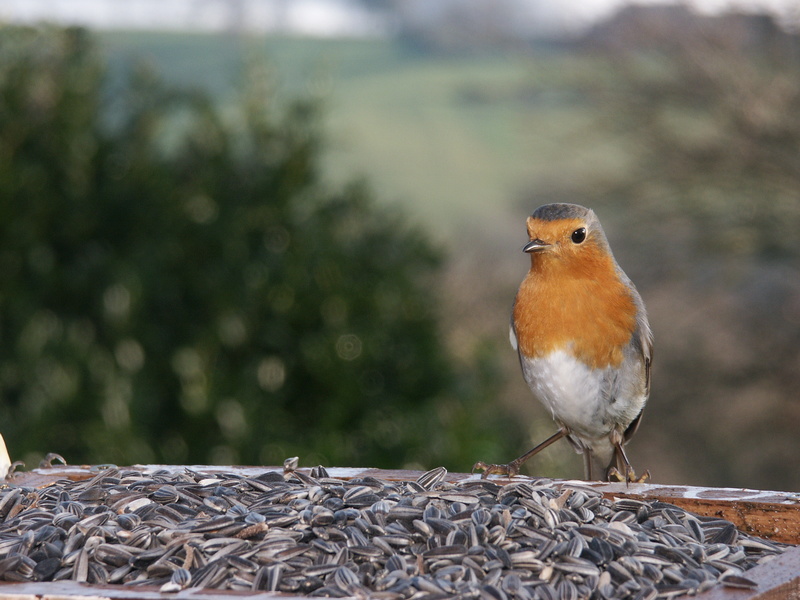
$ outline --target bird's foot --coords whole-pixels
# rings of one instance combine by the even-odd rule
[[[25,467],[25,463],[22,461],[15,461],[8,467],[6,475],[5,474],[4,479],[8,480],[12,480],[19,473],[21,469]]]
[[[472,474],[479,470],[483,471],[481,478],[484,479],[491,475],[504,475],[509,477],[513,477],[519,473],[519,466],[515,461],[505,464],[488,464],[478,460],[472,467]]]
[[[66,466],[67,462],[62,456],[56,453],[48,453],[42,460],[39,465],[39,469],[50,468],[54,468],[54,462],[58,462]]]
[[[622,474],[617,468],[613,466],[608,469],[607,476],[607,480],[610,482],[625,482],[626,484],[633,483],[643,483],[650,479],[651,476],[649,470],[646,470],[641,476],[637,476],[632,467],[628,464],[624,477]]]

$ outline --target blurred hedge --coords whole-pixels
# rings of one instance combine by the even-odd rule
[[[494,371],[488,352],[464,365],[451,357],[438,334],[434,283],[442,258],[425,236],[398,214],[374,207],[370,191],[363,184],[332,191],[318,176],[321,140],[317,106],[309,100],[278,108],[257,72],[252,73],[235,116],[225,116],[203,95],[169,88],[144,71],[112,86],[91,37],[83,30],[4,28],[0,32],[0,426],[14,458],[32,459],[47,451],[58,451],[71,462],[274,463],[296,453],[305,463],[364,464],[387,467],[442,462],[466,469],[481,451],[514,454],[521,435],[512,428],[507,440],[485,439],[486,423],[503,417],[488,414]]]

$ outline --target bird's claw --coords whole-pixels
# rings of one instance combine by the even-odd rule
[[[12,480],[19,473],[21,469],[25,467],[25,463],[22,461],[14,461],[8,468],[6,474],[3,478],[7,480]]]
[[[478,470],[483,471],[480,478],[484,479],[491,475],[504,475],[508,477],[513,477],[519,473],[519,467],[513,462],[505,464],[488,464],[478,460],[473,466],[471,471],[473,474]]]
[[[632,483],[643,483],[650,479],[651,475],[649,470],[646,470],[641,476],[637,476],[633,468],[628,464],[624,477],[622,474],[615,466],[608,469],[607,478],[610,483],[614,481],[622,483],[623,482],[627,484]]]
[[[67,462],[62,456],[56,453],[48,453],[42,460],[39,465],[39,469],[50,468],[54,468],[54,461],[66,466]]]

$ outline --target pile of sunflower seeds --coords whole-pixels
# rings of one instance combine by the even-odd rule
[[[539,478],[503,484],[474,479],[454,484],[443,481],[447,471],[441,467],[425,473],[415,482],[391,482],[368,477],[345,480],[330,477],[324,468],[318,467],[305,474],[290,468],[284,473],[272,471],[258,475],[157,472],[110,468],[83,482],[61,481],[41,489],[10,486],[0,492],[0,581],[42,581],[63,580],[131,586],[156,586],[163,592],[175,592],[187,587],[290,592],[313,596],[436,599],[458,595],[465,598],[571,600],[582,598],[669,598],[707,589],[719,583],[741,588],[755,585],[741,573],[781,553],[785,546],[739,533],[729,521],[696,516],[670,504],[623,499],[612,502],[593,489]]]

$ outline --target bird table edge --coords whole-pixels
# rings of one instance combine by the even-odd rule
[[[189,588],[174,592],[166,593],[160,592],[158,587],[140,586],[135,588],[109,584],[88,584],[70,581],[12,583],[0,582],[0,599],[5,600],[172,600],[237,600],[284,600],[301,599],[308,600],[309,596],[303,596],[281,592],[257,592],[196,588]]]
[[[745,576],[759,585],[754,589],[738,589],[719,585],[695,596],[695,600],[797,600],[800,596],[800,547],[795,547],[774,558],[768,562],[747,571]]]

